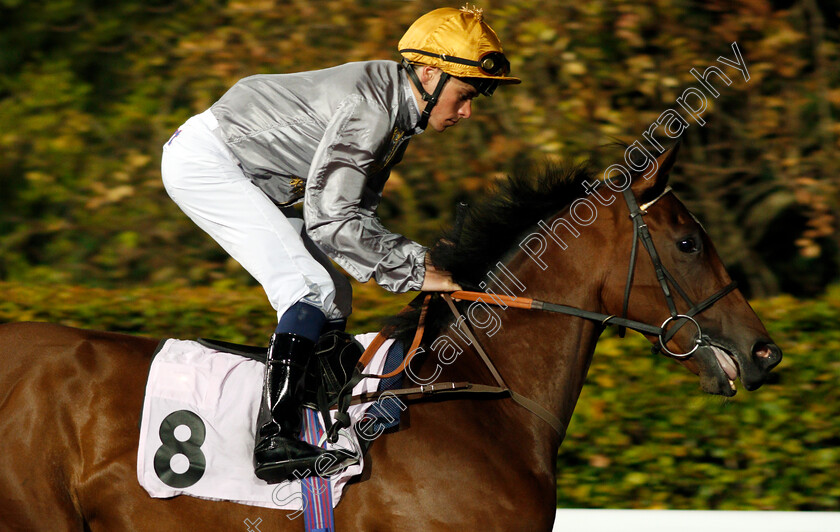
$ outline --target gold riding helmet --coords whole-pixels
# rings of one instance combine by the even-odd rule
[[[465,6],[460,9],[443,8],[432,11],[422,16],[411,25],[398,44],[399,52],[409,64],[423,64],[437,67],[447,74],[454,76],[474,85],[483,94],[490,96],[498,85],[521,83],[519,78],[509,76],[510,70],[510,63],[504,55],[501,44],[496,34],[483,19],[483,10]]]
[[[500,84],[519,84],[521,79],[509,76],[510,64],[504,54],[500,42],[495,32],[484,22],[482,9],[464,7],[460,9],[448,8],[437,9],[422,16],[411,25],[399,42],[398,49],[403,58],[402,66],[426,103],[418,127],[425,128],[429,117],[449,77],[456,77],[476,88],[479,93],[490,97]],[[436,87],[431,95],[425,90],[411,65],[427,65],[439,68],[442,72]]]

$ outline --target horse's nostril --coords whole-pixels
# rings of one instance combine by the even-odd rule
[[[755,356],[762,358],[767,358],[771,355],[771,351],[769,347],[767,346],[762,344],[761,346],[756,348],[754,351]]]
[[[753,361],[760,373],[766,377],[769,372],[781,362],[782,358],[782,351],[778,346],[770,341],[760,341],[755,343],[752,349]]]
[[[756,357],[761,358],[770,358],[773,354],[773,350],[770,344],[759,342],[753,347],[753,353]]]

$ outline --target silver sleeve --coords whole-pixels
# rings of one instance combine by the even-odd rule
[[[364,282],[373,277],[378,284],[392,292],[419,290],[425,277],[425,257],[427,248],[401,235],[390,232],[385,228],[372,210],[363,207],[362,201],[369,172],[376,162],[376,155],[390,136],[392,124],[388,113],[358,97],[351,97],[342,104],[332,119],[316,152],[307,181],[303,208],[307,234],[331,258],[357,280]]]

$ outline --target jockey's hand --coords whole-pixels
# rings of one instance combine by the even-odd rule
[[[424,280],[421,291],[438,291],[449,292],[463,289],[458,284],[453,281],[451,273],[447,271],[436,268],[431,262],[428,252],[425,257],[425,265],[426,271]]]

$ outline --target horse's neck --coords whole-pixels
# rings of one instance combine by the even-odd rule
[[[590,321],[566,315],[478,304],[471,313],[467,309],[468,322],[478,342],[508,387],[512,390],[534,401],[557,417],[567,426],[581,391],[600,329]],[[508,271],[521,281],[524,289],[515,291],[519,296],[540,298],[549,293],[563,294],[557,302],[591,310],[598,310],[598,292],[592,277],[586,279],[582,271],[563,270],[559,265],[551,274],[552,280],[529,283],[525,280],[533,277],[526,262],[513,260]],[[504,399],[487,407],[503,411],[504,422],[518,425],[502,427],[516,434],[518,442],[527,442],[536,467],[553,469],[557,450],[561,441],[549,424],[509,399]],[[464,341],[462,334],[458,334],[456,324],[452,324],[443,332],[462,350],[454,364],[444,366],[440,380],[466,380],[483,384],[497,384],[473,345]],[[438,360],[450,358],[445,353],[441,342],[435,354]],[[505,291],[497,284],[487,287],[501,294]],[[546,286],[546,282],[559,285],[555,287]]]
[[[566,315],[539,311],[528,311],[508,309],[505,313],[511,313],[496,336],[480,338],[508,386],[513,390],[535,401],[556,416],[567,426],[583,386],[600,330],[593,322]],[[575,297],[571,294],[560,301],[564,304],[590,310],[595,310],[594,297]],[[545,423],[535,417],[540,434],[550,434],[554,431]],[[569,279],[570,286],[576,283]]]

